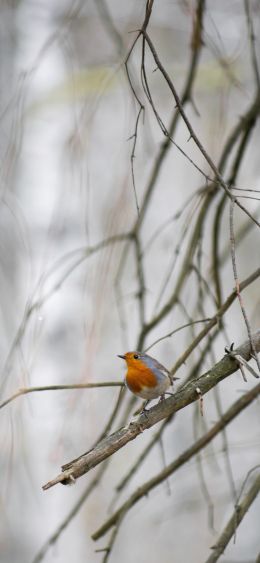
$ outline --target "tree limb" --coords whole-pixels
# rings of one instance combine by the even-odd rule
[[[254,400],[260,395],[260,383],[241,397],[227,409],[220,419],[202,436],[183,452],[160,472],[135,490],[127,500],[112,514],[92,536],[95,541],[108,532],[111,527],[118,524],[122,516],[143,497],[148,495],[150,491],[160,484],[191,459],[195,455],[207,446],[228,424]]]
[[[194,402],[201,396],[206,393],[221,381],[238,370],[238,365],[235,359],[226,354],[213,368],[198,378],[190,382],[182,389],[166,400],[161,402],[147,412],[139,416],[137,420],[122,428],[102,440],[92,449],[71,462],[62,466],[62,473],[44,485],[42,490],[46,490],[59,483],[65,484],[72,484],[78,478],[106,459],[140,434],[147,429],[181,409]],[[240,355],[247,361],[251,359],[251,347],[249,339],[234,352]],[[260,329],[252,337],[256,350],[260,352]]]

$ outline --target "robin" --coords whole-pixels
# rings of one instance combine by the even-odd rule
[[[118,356],[126,361],[127,365],[127,371],[125,379],[126,386],[133,394],[146,400],[142,412],[146,410],[145,409],[150,400],[160,397],[160,401],[164,399],[166,390],[173,384],[173,380],[175,379],[166,368],[155,359],[144,353],[136,351],[131,351]]]

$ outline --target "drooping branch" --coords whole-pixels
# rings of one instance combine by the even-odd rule
[[[224,180],[218,169],[215,165],[213,161],[201,142],[194,130],[184,110],[177,92],[173,83],[170,77],[166,71],[159,58],[156,50],[149,36],[144,29],[142,33],[146,40],[149,46],[151,52],[154,58],[156,64],[158,68],[162,74],[172,93],[178,109],[186,125],[189,132],[190,136],[193,140],[209,165],[211,169],[214,173],[215,177],[218,182],[222,187],[229,198],[233,200],[235,204],[241,208],[255,223],[260,228],[260,224],[258,220],[250,214],[250,213],[232,194],[229,187]],[[258,105],[259,103],[259,92],[258,94]],[[166,131],[163,132],[167,135]]]

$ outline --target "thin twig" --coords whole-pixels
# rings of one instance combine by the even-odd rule
[[[144,107],[145,106],[141,105],[138,113],[136,119],[135,129],[134,133],[131,138],[135,139],[134,140],[131,153],[131,169],[132,181],[134,193],[135,202],[138,216],[140,215],[140,209],[138,201],[135,178],[134,167],[135,151],[137,142],[138,130],[139,120],[143,111],[144,111]]]
[[[202,36],[203,32],[203,20],[205,9],[205,0],[198,0],[197,3],[194,21],[193,35],[191,43],[191,51],[189,67],[186,79],[181,96],[182,105],[185,106],[192,98],[192,92],[197,74],[200,56],[203,45],[203,40]],[[138,218],[133,229],[135,231],[140,229],[144,219],[152,195],[155,188],[158,177],[171,145],[170,139],[167,137],[160,147],[158,154],[156,158],[151,172]],[[170,124],[168,128],[169,136],[172,137],[179,121],[180,116],[179,112],[174,111]],[[130,85],[135,97],[137,96],[130,80]],[[131,48],[128,58],[132,52],[136,42],[131,46]]]
[[[249,339],[251,342],[251,335],[252,333],[248,317],[246,312],[241,294],[240,287],[237,270],[235,248],[234,222],[234,200],[235,199],[231,198],[230,203],[230,232],[231,254],[232,264],[235,283],[236,287],[236,291],[238,298],[242,314],[244,318],[246,326]],[[252,354],[257,364],[259,372],[260,374],[260,362],[255,350],[253,340],[252,342]]]
[[[217,312],[211,319],[204,329],[197,335],[193,341],[186,350],[179,358],[176,362],[171,370],[171,374],[174,375],[181,366],[186,360],[199,343],[208,333],[214,326],[218,324],[220,320],[231,305],[235,300],[237,296],[236,288],[233,291],[226,300],[221,307]],[[255,280],[260,276],[260,267],[255,272],[240,284],[240,291],[244,290],[247,287]]]
[[[116,382],[111,381],[109,382],[87,383],[56,385],[41,386],[22,388],[1,403],[0,404],[0,409],[1,409],[14,400],[19,397],[25,395],[32,393],[38,392],[49,391],[57,391],[79,389],[83,389],[113,387],[123,387],[125,382]]]
[[[204,468],[203,462],[201,454],[201,451],[199,451],[196,456],[197,468],[201,491],[207,506],[208,526],[211,532],[215,532],[215,528],[214,523],[215,519],[214,508],[214,503],[207,483]],[[195,443],[198,439],[198,410],[196,409],[194,413],[195,420],[194,421],[194,437]]]
[[[175,329],[169,333],[157,339],[144,350],[146,352],[150,350],[153,347],[160,342],[164,340],[172,337],[173,335],[182,330],[185,328],[190,327],[193,325],[207,322],[211,320],[211,318],[203,318],[205,319],[200,319],[195,321],[191,321]]]
[[[78,248],[64,255],[54,262],[54,263],[48,271],[41,276],[32,294],[32,296],[27,302],[21,323],[17,331],[5,362],[3,370],[3,375],[1,383],[1,391],[2,393],[6,383],[9,372],[12,357],[15,350],[19,345],[25,332],[33,313],[41,308],[54,293],[59,290],[69,276],[87,259],[98,252],[113,244],[126,241],[130,239],[130,233],[122,233],[107,238],[92,246]],[[41,294],[44,284],[46,284],[50,277],[66,263],[74,258],[74,261],[68,267],[66,271],[60,277],[50,289],[41,297],[37,298],[37,294]]]
[[[164,77],[174,97],[176,104],[181,115],[186,125],[191,137],[208,163],[220,185],[222,186],[226,193],[229,198],[233,199],[234,196],[232,195],[228,186],[224,180],[218,169],[202,144],[194,130],[182,106],[181,101],[173,84],[168,74],[163,66],[160,61],[158,55],[154,46],[149,36],[146,31],[142,30],[142,34],[144,35],[156,63],[160,71]],[[234,202],[254,221],[256,225],[260,227],[260,224],[256,218],[235,198],[234,197]]]
[[[102,464],[94,477],[83,492],[78,500],[61,523],[46,541],[33,559],[32,563],[39,563],[42,561],[50,547],[56,543],[62,533],[67,527],[78,513],[80,509],[94,489],[100,484],[100,481],[107,467],[109,459]]]
[[[248,0],[244,0],[244,5],[247,21],[248,30],[250,43],[251,53],[252,65],[255,77],[256,85],[258,91],[260,91],[260,77],[257,58],[255,45],[256,39],[254,31],[253,21],[253,17],[250,12],[251,8],[250,7],[250,3]]]

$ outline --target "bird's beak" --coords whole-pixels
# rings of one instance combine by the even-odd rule
[[[125,355],[118,355],[116,356],[125,360]]]

